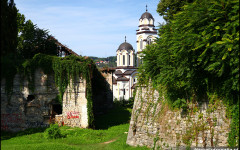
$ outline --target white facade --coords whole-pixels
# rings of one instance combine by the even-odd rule
[[[147,12],[147,9],[146,12],[142,14],[141,18],[139,20],[139,28],[137,31],[137,64],[135,64],[135,51],[132,46],[131,44],[127,43],[125,38],[125,42],[121,44],[116,52],[117,54],[117,67],[113,75],[113,100],[117,99],[118,100],[127,100],[132,97],[133,97],[133,91],[136,85],[137,81],[136,74],[137,76],[137,70],[136,66],[139,66],[141,62],[141,55],[142,50],[146,47],[147,44],[151,44],[157,36],[157,31],[154,27],[154,19],[151,14]]]
[[[113,75],[113,99],[122,100],[127,100],[131,97],[133,97],[133,94],[134,86],[136,82],[135,75],[136,77],[135,58],[135,51],[132,46],[132,45],[126,42],[126,39],[125,42],[120,45],[117,51],[117,67]]]

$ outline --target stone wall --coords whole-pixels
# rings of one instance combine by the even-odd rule
[[[107,92],[107,97],[108,99],[112,99],[113,101],[113,72],[116,70],[114,69],[109,70],[105,69],[102,69],[101,72],[103,77],[105,78],[108,91]]]
[[[78,79],[80,80],[72,85],[72,82],[70,83],[65,92],[63,96],[63,105],[62,118],[61,122],[63,122],[63,124],[68,126],[75,127],[87,128],[89,126],[88,123],[87,107],[86,90],[86,80]]]
[[[29,88],[29,84],[27,80],[20,77],[20,75],[16,75],[13,82],[13,88],[11,97],[8,96],[5,91],[5,79],[1,79],[1,130],[16,131],[23,130],[27,128],[38,127],[44,127],[48,126],[50,121],[50,117],[52,113],[52,100],[57,97],[58,91],[55,85],[53,76],[48,76],[41,71],[42,70],[37,70],[35,74],[35,83],[34,87],[35,89],[33,93]]]
[[[156,149],[176,149],[180,148],[184,149],[188,146],[195,147],[212,147],[227,147],[227,139],[230,127],[230,120],[226,116],[226,108],[219,99],[214,103],[210,104],[206,101],[201,104],[195,103],[189,104],[190,113],[182,110],[171,110],[165,101],[164,97],[159,97],[159,93],[150,87],[138,87],[134,103],[130,124],[127,140],[127,144],[134,146],[145,146],[150,147]]]
[[[41,69],[37,69],[35,73],[35,77],[34,92],[29,89],[29,85],[28,80],[24,79],[20,75],[16,75],[13,82],[13,91],[10,97],[6,95],[5,88],[5,81],[3,78],[1,81],[1,130],[13,131],[14,132],[22,130],[29,128],[38,127],[47,127],[50,123],[54,123],[55,121],[61,125],[68,125],[68,126],[85,128],[89,127],[88,122],[88,114],[86,94],[86,80],[79,77],[74,84],[70,83],[64,93],[63,98],[62,106],[56,103],[55,99],[59,93],[58,88],[55,86],[54,75],[45,75]],[[93,100],[93,112],[96,113],[103,112],[112,106],[112,99],[111,95],[109,96],[110,87],[106,88],[99,88],[97,84],[93,84],[95,81],[99,82],[101,76],[101,82],[107,85],[108,84],[102,76],[100,72],[94,72],[96,73],[92,76],[99,75],[92,82]]]

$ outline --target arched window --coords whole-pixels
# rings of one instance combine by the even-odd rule
[[[130,61],[131,63],[130,53],[129,55],[129,65],[131,64]]]
[[[143,47],[143,40],[141,38],[140,43],[140,48],[142,51]]]
[[[125,55],[123,55],[123,65],[125,65]]]
[[[147,40],[147,44],[150,45],[152,43],[151,38],[148,38]]]

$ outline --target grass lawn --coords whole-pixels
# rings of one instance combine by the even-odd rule
[[[143,147],[131,147],[126,144],[127,134],[124,132],[128,132],[131,109],[122,107],[117,105],[115,105],[113,109],[106,114],[97,117],[96,122],[96,130],[90,129],[71,128],[66,126],[60,127],[61,133],[68,135],[66,138],[52,139],[46,139],[44,136],[44,129],[29,129],[25,131],[17,133],[13,133],[1,132],[1,150],[36,150],[34,149],[42,150],[76,150],[80,149],[87,150],[126,150],[137,149],[144,150],[149,148]]]

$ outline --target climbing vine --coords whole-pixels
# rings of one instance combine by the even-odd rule
[[[81,77],[86,80],[86,92],[88,116],[88,122],[90,127],[93,127],[94,118],[93,111],[93,102],[92,83],[91,81],[93,77],[93,71],[98,71],[95,65],[91,59],[87,57],[79,57],[71,55],[63,58],[60,57],[41,54],[40,53],[35,55],[32,59],[20,60],[16,63],[12,62],[8,59],[2,60],[3,64],[4,64],[4,68],[2,68],[2,78],[6,78],[6,86],[5,90],[8,96],[11,97],[12,90],[13,86],[13,82],[14,78],[17,73],[28,80],[28,86],[31,91],[34,92],[35,78],[35,71],[40,68],[45,74],[54,74],[55,79],[55,83],[59,90],[59,95],[58,97],[60,102],[62,103],[64,93],[68,85],[72,82],[72,87],[74,87],[74,83]]]

